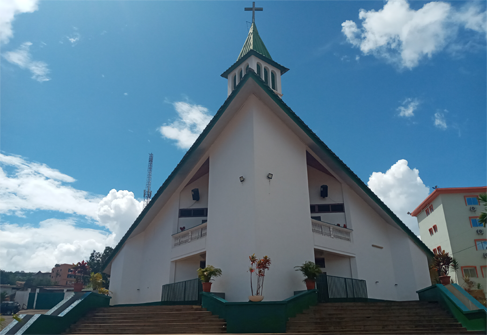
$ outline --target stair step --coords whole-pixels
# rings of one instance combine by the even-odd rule
[[[392,320],[388,319],[378,319],[380,320],[368,319],[354,320],[354,324],[367,325],[390,325],[388,324],[397,325],[412,325],[410,324],[419,325],[442,325],[452,323],[457,323],[450,318],[436,319],[433,320],[424,318],[422,319],[404,319],[400,320],[396,319]],[[290,327],[327,327],[328,325],[339,326],[345,326],[351,324],[350,320],[336,321],[325,321],[321,319],[319,320],[307,320],[303,321],[289,320],[287,325]]]

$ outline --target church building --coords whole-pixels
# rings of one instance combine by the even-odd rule
[[[366,280],[368,298],[400,301],[418,299],[416,291],[431,285],[428,263],[433,254],[421,241],[368,187],[283,101],[283,84],[281,77],[289,70],[273,59],[260,36],[254,19],[238,59],[222,75],[228,82],[228,97],[216,114],[121,240],[105,265],[105,272],[110,273],[111,304],[134,304],[160,301],[162,286],[196,278],[198,268],[210,265],[222,269],[224,275],[214,280],[212,292],[224,292],[226,301],[247,301],[250,294],[249,256],[255,253],[257,257],[270,256],[272,263],[265,279],[264,301],[279,301],[293,296],[294,292],[306,289],[302,274],[293,268],[307,261],[314,261],[329,275]]]

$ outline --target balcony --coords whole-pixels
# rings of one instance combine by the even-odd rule
[[[329,223],[312,219],[312,229],[314,242],[315,246],[325,250],[334,251],[344,253],[353,256],[352,243],[352,229],[342,227]]]
[[[206,249],[207,222],[201,224],[178,233],[172,235],[172,260],[179,258],[199,252],[207,250]]]

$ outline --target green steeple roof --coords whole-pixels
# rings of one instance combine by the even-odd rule
[[[249,31],[248,36],[238,57],[237,61],[246,55],[249,51],[253,50],[266,57],[272,60],[272,58],[260,36],[256,26],[253,22]]]

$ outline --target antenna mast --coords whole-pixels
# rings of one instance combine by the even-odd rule
[[[147,177],[146,188],[144,191],[144,208],[149,203],[152,197],[151,184],[152,175],[153,155],[151,152],[149,155],[148,169],[147,172]]]

